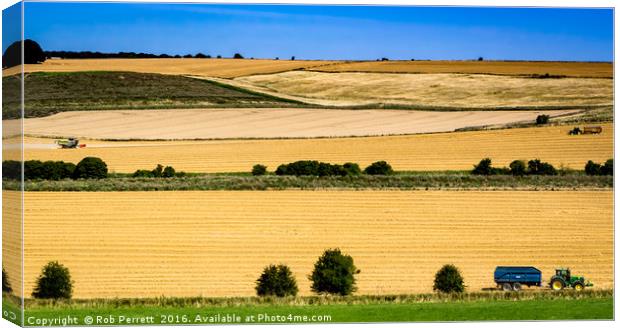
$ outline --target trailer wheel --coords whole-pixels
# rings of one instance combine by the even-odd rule
[[[575,283],[573,287],[575,291],[582,291],[584,289],[584,285],[582,283],[578,282],[576,283]]]
[[[517,282],[512,285],[514,286],[512,286],[514,291],[517,292],[521,290],[522,288],[521,284]]]
[[[558,291],[558,290],[562,290],[564,287],[564,286],[563,282],[559,279],[553,279],[555,280],[551,281],[551,285],[550,283],[552,289]]]
[[[512,290],[512,285],[509,283],[504,283],[502,286],[502,290],[507,292]]]

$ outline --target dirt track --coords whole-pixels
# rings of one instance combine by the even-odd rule
[[[359,294],[390,294],[432,292],[433,275],[443,264],[452,263],[460,268],[470,292],[493,286],[492,273],[496,265],[533,265],[543,270],[543,279],[548,280],[555,267],[566,266],[592,280],[598,288],[613,288],[613,191],[490,192],[420,191],[251,191],[247,192],[98,192],[58,193],[38,192],[26,193],[25,252],[25,293],[29,294],[42,266],[50,260],[58,260],[70,268],[75,284],[74,298],[106,297],[211,296],[254,296],[254,283],[263,267],[271,263],[284,263],[291,266],[303,295],[309,294],[308,276],[314,262],[325,248],[339,247],[353,257],[361,272],[358,276]]]
[[[525,121],[533,122],[538,115],[545,114],[553,116],[570,114],[578,111],[489,111],[467,112],[433,112],[398,110],[350,110],[292,109],[204,109],[156,110],[81,111],[65,112],[42,118],[24,119],[24,130],[27,135],[58,137],[73,137],[97,139],[151,139],[165,140],[198,139],[255,138],[304,138],[408,134],[452,131],[459,128],[488,125],[497,125]]]

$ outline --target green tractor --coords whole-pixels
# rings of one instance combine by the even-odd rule
[[[586,287],[590,287],[594,285],[590,281],[586,281],[583,276],[572,276],[569,268],[557,268],[555,274],[555,275],[551,277],[550,283],[550,287],[554,290],[562,290],[563,288],[570,287],[577,291],[581,291]]]

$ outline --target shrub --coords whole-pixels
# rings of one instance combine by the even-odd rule
[[[74,179],[102,179],[107,177],[108,170],[106,163],[99,158],[95,157],[86,157],[79,162],[76,167],[73,176]]]
[[[280,297],[289,296],[296,296],[298,291],[296,281],[290,269],[285,265],[268,265],[263,271],[263,272],[256,282],[256,290],[258,296],[276,296]]]
[[[352,176],[361,175],[362,172],[358,164],[357,163],[353,163],[349,162],[343,165],[344,170],[346,171],[346,175]]]
[[[170,166],[166,166],[163,170],[161,174],[161,177],[166,178],[174,177],[176,174],[176,172],[174,168]]]
[[[68,268],[57,262],[50,262],[43,267],[41,275],[37,279],[35,288],[32,293],[33,298],[50,299],[70,299],[72,295],[73,282],[71,281],[71,277]]]
[[[243,59],[244,57],[239,53],[235,53],[233,57],[235,59]]]
[[[514,160],[514,161],[510,163],[509,167],[510,169],[510,173],[514,176],[524,176],[526,173],[526,165],[524,161],[520,160]]]
[[[266,174],[267,170],[267,166],[259,164],[255,164],[257,165],[254,165],[251,172],[253,176],[261,176]]]
[[[601,173],[604,175],[613,175],[613,159],[608,159],[602,167],[601,169]]]
[[[588,175],[601,175],[601,165],[593,162],[591,160],[587,162],[585,166],[585,173]]]
[[[199,58],[201,59],[208,58],[208,56],[202,53],[197,53],[195,56],[195,58]]]
[[[383,161],[379,161],[373,163],[364,170],[364,173],[371,175],[388,175],[393,173],[393,170],[391,166],[387,162]]]
[[[464,292],[465,288],[463,279],[457,267],[451,264],[443,266],[435,275],[433,290],[446,293],[460,293]]]
[[[542,115],[538,115],[536,119],[536,124],[539,125],[543,125],[548,123],[549,121],[550,116],[548,115],[544,115],[544,114]]]
[[[343,295],[341,296],[349,295],[356,290],[354,275],[360,272],[355,266],[352,257],[344,254],[338,249],[327,249],[315,264],[313,272],[308,278],[312,281],[311,290],[317,293],[325,293]]]
[[[478,165],[474,165],[474,170],[473,168],[472,174],[481,175],[490,175],[493,173],[492,166],[492,162],[490,158],[485,158],[480,161]]]
[[[3,179],[7,179],[20,180],[21,178],[21,172],[22,168],[21,163],[20,161],[9,160],[5,160],[2,164],[2,175]]]
[[[10,293],[12,292],[12,288],[9,281],[8,280],[8,275],[5,270],[6,269],[2,268],[2,292],[5,293]]]
[[[344,165],[333,164],[316,161],[311,161],[307,160],[305,161],[299,161],[287,164],[279,165],[275,172],[278,175],[313,176],[317,176],[321,177],[328,176],[339,176],[356,175],[356,169],[359,170],[359,166],[354,163],[347,163]]]
[[[138,177],[142,178],[153,177],[153,174],[151,170],[138,170],[133,173],[132,177]]]
[[[52,180],[58,180],[70,178],[73,176],[76,166],[72,163],[66,163],[62,161],[49,161],[43,162],[36,160],[24,161],[24,178],[27,180],[39,179]],[[17,167],[19,166],[19,162],[16,163],[10,163],[9,165]],[[8,168],[12,170],[15,168]]]
[[[161,164],[157,164],[156,168],[151,171],[153,177],[162,177],[163,169],[164,168]]]
[[[591,160],[586,163],[585,168],[585,173],[588,175],[613,175],[613,159],[608,159],[603,165],[596,163],[592,162]]]
[[[533,160],[528,161],[528,173],[532,175],[557,175],[557,170],[550,164],[545,162],[541,162],[538,158]]]

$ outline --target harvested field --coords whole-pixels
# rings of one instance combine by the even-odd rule
[[[334,163],[357,162],[363,167],[375,161],[386,160],[398,171],[414,170],[418,171],[439,170],[469,170],[484,157],[492,157],[494,166],[507,166],[513,159],[528,159],[539,158],[558,167],[563,166],[581,170],[589,159],[600,163],[613,157],[613,124],[602,124],[603,132],[598,135],[569,136],[568,131],[574,126],[556,126],[544,127],[399,136],[320,139],[177,141],[138,141],[118,142],[81,140],[87,144],[86,148],[65,150],[53,148],[53,139],[26,138],[25,159],[62,160],[76,163],[86,156],[100,156],[112,171],[131,173],[138,169],[150,169],[157,164],[172,165],[175,169],[190,172],[249,172],[254,164],[261,163],[267,165],[271,172],[280,164],[309,159]]]
[[[228,78],[258,74],[266,74],[319,66],[334,63],[334,61],[291,60],[249,59],[207,59],[185,58],[179,59],[173,58],[167,59],[48,59],[43,64],[29,65],[24,66],[24,72],[68,72],[91,71],[128,71],[146,73],[154,73],[180,75],[206,76]],[[4,75],[17,73],[13,70],[3,71]]]
[[[10,279],[12,289],[15,295],[21,295],[22,291],[22,283],[21,279],[22,275],[22,232],[22,202],[21,192],[4,190],[2,192],[2,265]]]
[[[327,72],[365,72],[388,73],[452,73],[475,74],[518,75],[542,75],[546,74],[559,76],[613,78],[613,64],[605,62],[540,62],[518,61],[379,61],[369,61],[367,62],[342,62],[314,68],[308,70]]]
[[[71,269],[76,298],[113,297],[202,296],[254,296],[254,282],[265,265],[272,263],[287,263],[296,276],[302,296],[310,294],[308,276],[314,262],[325,248],[338,247],[352,255],[361,272],[358,276],[359,294],[392,294],[431,292],[433,275],[443,264],[452,263],[460,267],[470,292],[493,286],[492,273],[496,265],[532,265],[542,269],[546,281],[556,266],[566,266],[592,280],[597,288],[613,288],[613,191],[548,192],[354,191],[268,191],[264,192],[134,192],[26,193],[25,252],[25,292],[29,295],[41,267],[50,260],[59,260]],[[566,252],[566,245],[577,245],[579,252]],[[553,233],[559,227],[571,233]]]
[[[608,105],[613,104],[613,79],[566,78],[558,79],[542,79],[508,76],[453,74],[395,74],[373,73],[329,73],[297,71],[275,74],[250,76],[235,79],[242,86],[252,89],[251,84],[255,88],[269,89],[284,97],[293,96],[298,100],[320,104],[337,106],[386,105],[424,108],[477,109],[523,109],[545,107],[550,109]]]
[[[230,108],[224,109],[135,110],[99,111],[81,111],[65,112],[42,118],[24,119],[24,130],[30,136],[56,137],[60,136],[112,140],[150,140],[211,139],[244,138],[302,138],[389,135],[453,131],[459,128],[478,126],[495,126],[517,122],[533,123],[538,115],[545,114],[552,116],[565,115],[579,112],[570,110],[546,111],[499,111],[451,112],[388,110],[344,110],[287,108],[257,109]]]

